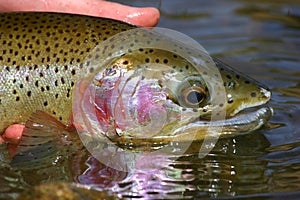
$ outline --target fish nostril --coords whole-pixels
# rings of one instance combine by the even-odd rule
[[[257,92],[252,92],[251,94],[251,98],[252,96],[253,98],[257,96],[256,93]]]
[[[260,91],[261,94],[268,99],[272,98],[271,97],[271,91],[267,88],[268,89],[264,88],[261,88]]]

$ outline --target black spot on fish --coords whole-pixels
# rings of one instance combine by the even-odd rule
[[[71,73],[73,76],[76,74],[76,70],[74,69],[73,70],[72,68]]]
[[[65,84],[65,82],[64,77],[61,77],[61,83],[64,84]]]
[[[254,92],[252,92],[251,95],[251,97],[256,97],[256,93]]]
[[[93,73],[94,72],[94,68],[92,67],[89,69],[90,73]]]
[[[69,98],[70,96],[70,89],[68,87],[67,92],[67,93],[66,97]]]
[[[233,78],[229,75],[227,75],[225,76],[229,79],[231,79]]]

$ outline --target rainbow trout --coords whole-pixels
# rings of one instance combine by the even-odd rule
[[[33,113],[37,111],[51,116],[65,125],[74,125],[80,131],[87,129],[92,132],[100,130],[101,134],[114,138],[142,137],[149,133],[152,137],[159,136],[162,140],[165,136],[172,138],[184,133],[187,140],[189,131],[196,132],[204,132],[209,127],[223,127],[224,133],[248,132],[262,126],[272,115],[272,110],[267,107],[257,107],[269,101],[271,94],[268,88],[231,68],[217,59],[209,60],[206,54],[197,52],[192,48],[180,46],[180,42],[171,47],[170,51],[165,48],[155,48],[154,42],[165,43],[159,36],[154,36],[146,30],[138,33],[128,33],[123,41],[128,46],[113,42],[119,37],[112,37],[118,34],[132,30],[138,27],[114,20],[69,14],[45,13],[0,13],[0,31],[0,133],[13,123],[25,123]],[[216,66],[217,72],[211,70],[207,67],[211,64]],[[216,101],[213,99],[219,95],[223,96]],[[186,59],[182,54],[188,55],[190,59]],[[110,61],[104,58],[111,57]],[[251,111],[246,110],[253,107]]]
[[[25,187],[51,181],[75,181],[69,166],[78,166],[72,161],[75,154],[86,154],[85,147],[91,152],[105,152],[105,148],[95,150],[87,147],[91,139],[124,143],[152,144],[160,142],[202,140],[207,133],[230,134],[244,133],[260,128],[272,115],[272,109],[264,105],[271,98],[271,93],[267,87],[231,68],[217,59],[211,59],[205,51],[185,37],[169,37],[153,30],[143,29],[115,20],[69,14],[47,13],[0,13],[0,134],[10,125],[16,123],[24,123],[26,126],[16,155],[6,167],[1,169],[4,173],[12,167],[21,171],[11,177],[22,175]],[[0,181],[5,183],[15,179],[6,178]],[[11,188],[14,184],[7,183]],[[17,186],[13,191],[19,191]]]

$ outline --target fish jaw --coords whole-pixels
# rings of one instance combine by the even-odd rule
[[[233,117],[232,118],[214,121],[197,121],[190,123],[185,126],[180,127],[173,132],[173,136],[182,141],[188,141],[189,139],[187,133],[193,136],[194,140],[203,140],[208,134],[212,137],[217,138],[220,136],[232,136],[237,134],[243,134],[251,132],[260,128],[272,117],[273,113],[273,109],[269,107],[263,107],[256,110],[244,113],[240,113]]]

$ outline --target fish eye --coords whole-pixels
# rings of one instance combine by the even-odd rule
[[[185,89],[182,93],[182,99],[185,106],[189,107],[193,107],[197,106],[203,102],[206,98],[206,93],[204,89],[200,87],[196,86],[192,86],[190,87]]]

